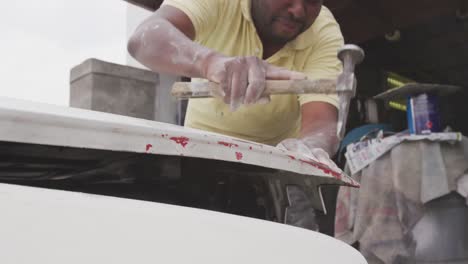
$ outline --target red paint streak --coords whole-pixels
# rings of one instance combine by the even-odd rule
[[[339,173],[334,171],[324,164],[317,162],[309,160],[305,160],[301,159],[300,161],[304,163],[308,164],[323,171],[325,174],[329,174],[339,180],[342,180],[342,175]]]
[[[293,160],[297,160],[296,159],[295,157],[291,155],[286,155]]]
[[[147,144],[146,147],[146,152],[150,152],[148,151],[153,147],[152,144]]]
[[[171,137],[170,140],[172,140],[176,142],[176,143],[181,145],[181,146],[185,148],[188,143],[189,139],[190,138],[182,137]]]
[[[219,141],[218,144],[221,145],[231,148],[234,147],[239,147],[239,145],[232,143],[225,142],[221,141]]]
[[[236,159],[240,161],[241,159],[242,161],[243,155],[243,154],[239,152],[236,152]]]

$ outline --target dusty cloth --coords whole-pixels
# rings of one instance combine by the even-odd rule
[[[258,104],[240,107],[237,111],[231,112],[228,106],[222,100],[214,98],[194,99],[189,101],[185,123],[189,127],[210,131],[265,144],[276,145],[286,138],[295,138],[298,134],[300,129],[301,105],[314,101],[326,102],[338,107],[338,95],[307,94],[309,95],[279,95],[271,96],[271,102],[267,104]],[[191,19],[196,32],[195,41],[201,45],[216,51],[227,56],[255,56],[263,59],[263,47],[251,17],[250,8],[250,0],[165,0],[162,5],[170,5],[181,10]],[[331,13],[326,7],[322,7],[321,13],[311,27],[272,56],[266,60],[269,64],[304,73],[311,79],[329,78],[334,80],[339,75],[342,69],[341,63],[337,57],[337,51],[345,44],[338,24]]]
[[[411,237],[411,231],[413,227],[423,216],[425,203],[432,200],[458,190],[465,198],[468,194],[468,180],[466,175],[468,168],[468,138],[463,138],[461,142],[452,143],[444,142],[431,142],[426,140],[411,142],[405,142],[397,146],[354,176],[361,184],[361,189],[341,188],[338,196],[335,225],[336,237],[349,244],[359,242],[361,252],[370,263],[407,263],[401,260],[413,256],[416,246]]]

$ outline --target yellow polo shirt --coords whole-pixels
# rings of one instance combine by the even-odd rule
[[[185,122],[186,126],[219,133],[257,142],[274,145],[287,138],[296,137],[300,131],[301,119],[300,105],[314,101],[326,102],[338,106],[337,95],[327,95],[309,94],[307,95],[282,95],[272,96],[270,104],[262,105],[242,106],[235,112],[231,112],[228,106],[218,99],[193,99],[189,101]],[[263,49],[250,14],[250,0],[165,0],[163,5],[170,5],[181,10],[191,19],[196,33],[195,42],[219,52],[227,56],[256,56],[262,59]],[[271,64],[287,68],[296,71],[304,72],[310,79],[329,78],[336,78],[341,70],[341,63],[337,58],[337,51],[344,43],[339,26],[331,13],[326,7],[322,7],[321,13],[311,27],[267,60]]]

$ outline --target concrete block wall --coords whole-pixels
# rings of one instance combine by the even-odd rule
[[[70,106],[80,108],[123,115],[151,120],[155,120],[156,98],[156,90],[159,85],[159,75],[151,71],[106,62],[95,59],[88,59],[71,70],[70,83]]]

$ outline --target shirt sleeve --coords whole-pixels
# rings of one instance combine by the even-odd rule
[[[223,4],[222,0],[164,0],[162,5],[166,5],[174,7],[180,10],[186,14],[189,18],[194,26],[195,32],[195,41],[197,41],[208,37],[218,23],[220,6]]]
[[[336,79],[342,70],[342,63],[337,57],[337,52],[344,44],[343,37],[339,26],[330,11],[325,10],[325,21],[318,31],[318,39],[313,48],[313,51],[310,55],[305,64],[303,71],[310,79]],[[318,94],[309,94],[305,95],[300,95],[298,98],[301,105],[311,102],[316,101],[326,102],[338,107],[338,96],[335,94],[328,95]]]

